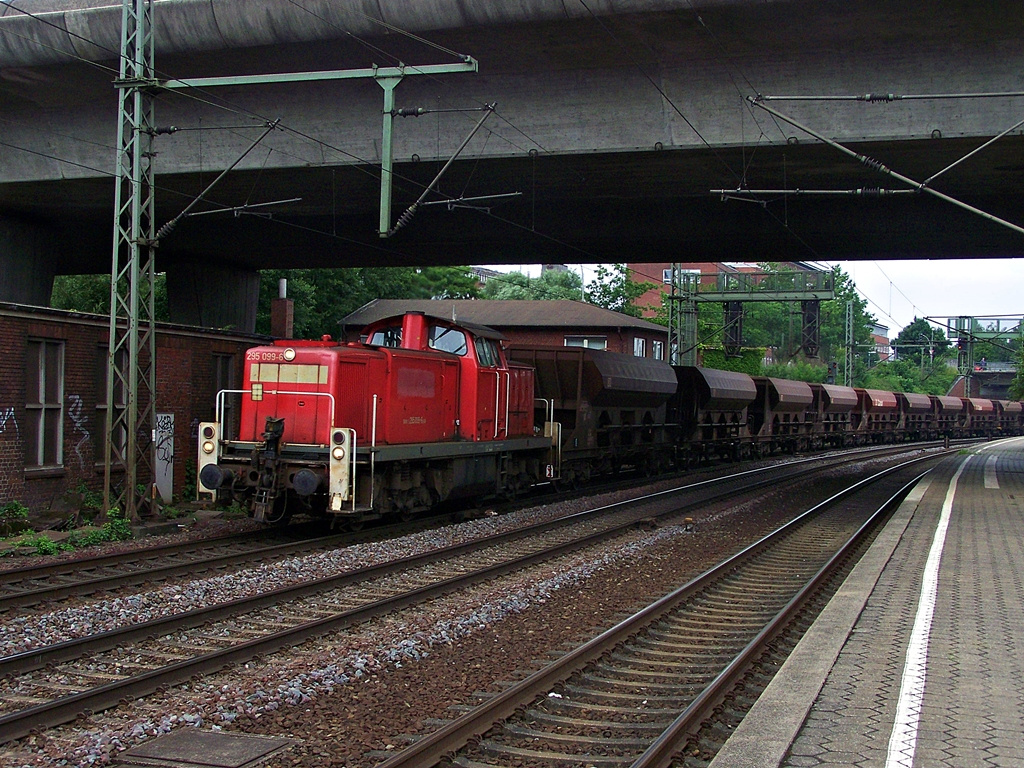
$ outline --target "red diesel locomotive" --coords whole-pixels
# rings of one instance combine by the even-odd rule
[[[362,521],[387,515],[409,517],[444,500],[496,493],[513,494],[551,473],[552,439],[534,428],[534,371],[528,366],[508,361],[500,343],[501,335],[489,328],[408,313],[369,325],[363,343],[285,340],[248,350],[236,437],[222,434],[227,392],[218,396],[216,421],[200,425],[199,468],[200,492],[243,500],[257,521],[280,522],[299,510]]]

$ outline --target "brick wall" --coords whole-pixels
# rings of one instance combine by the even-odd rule
[[[0,307],[0,349],[4,362],[4,375],[0,377],[0,504],[15,499],[39,514],[58,513],[69,507],[69,495],[81,487],[102,493],[105,426],[105,363],[109,332],[105,317],[6,304]],[[235,383],[241,381],[244,351],[262,338],[162,324],[156,335],[156,378],[157,412],[174,414],[174,493],[180,498],[185,482],[187,464],[194,466],[198,440],[198,422],[213,417],[215,389],[214,354],[229,356]],[[31,415],[26,409],[27,383],[26,360],[29,338],[63,342],[64,360],[63,375],[62,458],[57,465],[31,469],[26,456]]]
[[[607,351],[633,355],[633,338],[644,338],[646,342],[646,357],[653,357],[653,341],[666,342],[666,332],[652,332],[628,329],[621,331],[611,328],[573,329],[530,329],[503,327],[499,329],[510,343],[521,345],[563,346],[565,337],[570,336],[602,337],[607,339]]]

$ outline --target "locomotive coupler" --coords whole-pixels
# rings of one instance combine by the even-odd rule
[[[253,505],[253,517],[258,522],[264,522],[271,518],[277,494],[277,478],[280,444],[284,429],[284,418],[267,417],[263,434],[264,445],[254,454],[255,468],[260,472]]]

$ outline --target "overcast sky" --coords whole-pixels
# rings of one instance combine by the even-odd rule
[[[890,329],[890,339],[894,337],[916,317],[956,317],[962,315],[975,317],[1024,316],[1024,258],[1018,259],[986,259],[915,261],[840,262],[841,267],[853,280],[862,296],[868,300],[868,311]]]

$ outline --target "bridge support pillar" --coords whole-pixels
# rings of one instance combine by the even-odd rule
[[[210,328],[222,328],[247,333],[254,333],[260,280],[258,271],[241,269],[227,265],[195,262],[176,262],[167,268],[167,281],[170,322]]]
[[[7,217],[0,217],[0,301],[41,306],[49,305],[56,268],[61,255],[58,249],[56,233],[44,226]]]

